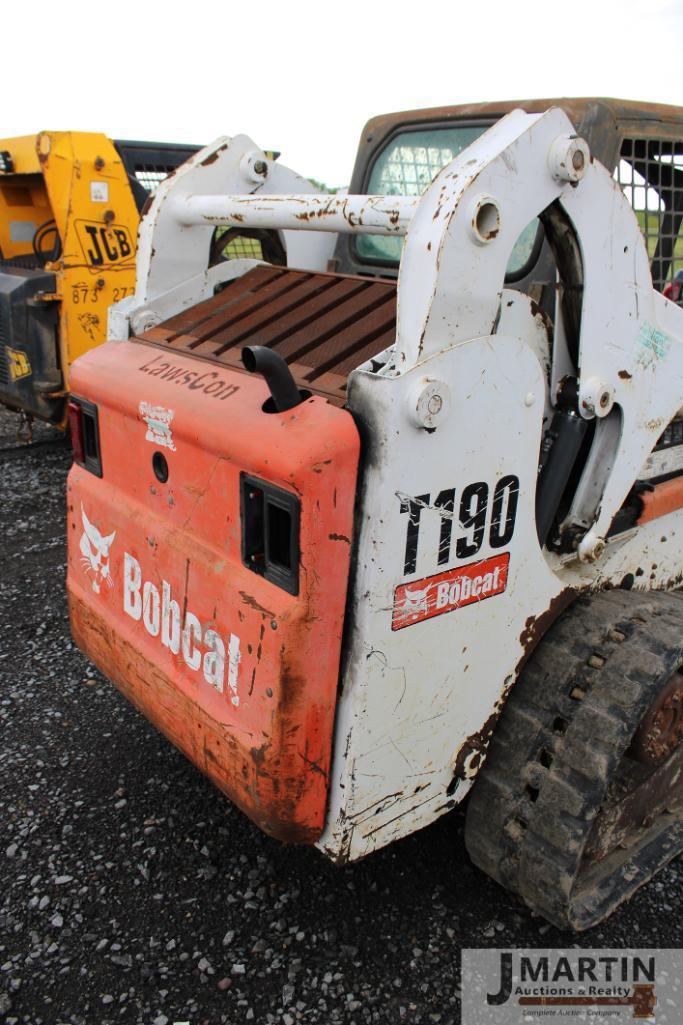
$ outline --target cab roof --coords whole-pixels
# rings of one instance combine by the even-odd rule
[[[683,107],[642,101],[597,97],[556,97],[548,98],[491,101],[402,111],[380,115],[369,120],[365,127],[364,135],[381,129],[383,134],[387,127],[394,127],[411,122],[438,121],[467,118],[499,118],[515,109],[521,109],[529,113],[540,113],[552,107],[561,107],[575,124],[583,122],[586,116],[594,112],[609,116],[615,121],[656,121],[683,126]]]

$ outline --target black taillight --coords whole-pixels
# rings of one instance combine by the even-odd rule
[[[72,396],[68,406],[68,416],[73,453],[75,462],[82,466],[98,477],[102,477],[102,467],[97,406],[89,401]]]
[[[241,484],[242,560],[247,567],[293,595],[299,594],[299,550],[300,504],[298,497],[263,480],[242,474]]]

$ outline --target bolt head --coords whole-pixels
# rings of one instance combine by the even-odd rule
[[[585,174],[586,166],[590,159],[590,152],[585,141],[576,135],[561,135],[556,138],[552,144],[549,153],[549,168],[552,175],[557,181],[575,184],[579,182]]]
[[[448,417],[450,406],[450,389],[444,381],[439,381],[427,378],[422,378],[411,387],[408,398],[411,419],[416,426],[432,430],[439,426]]]
[[[604,540],[600,539],[595,543],[593,550],[593,558],[596,560],[600,558],[603,554],[605,550],[605,544]]]
[[[600,559],[604,553],[607,544],[603,538],[596,536],[594,532],[590,530],[580,539],[577,549],[580,561],[586,563],[593,563]]]

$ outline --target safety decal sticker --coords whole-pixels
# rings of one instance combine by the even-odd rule
[[[31,365],[27,355],[25,352],[6,346],[5,349],[9,370],[10,380],[15,381],[30,376],[32,372]]]
[[[637,364],[644,369],[655,366],[665,360],[668,355],[672,342],[670,337],[647,322],[643,322],[637,338]]]
[[[509,551],[465,566],[460,566],[436,575],[398,586],[394,593],[392,627],[394,631],[500,594],[506,591],[509,562]]]
[[[107,182],[95,181],[90,181],[90,197],[92,202],[96,202],[107,203],[109,200],[109,187]]]
[[[146,440],[159,447],[166,447],[172,451],[176,450],[172,435],[171,425],[174,415],[174,411],[161,406],[153,405],[143,400],[139,406],[139,414],[147,425]]]

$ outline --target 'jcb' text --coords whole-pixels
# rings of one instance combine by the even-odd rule
[[[220,693],[224,691],[226,676],[226,645],[220,634],[211,627],[204,627],[197,616],[187,609],[181,626],[180,604],[172,597],[171,586],[166,580],[162,580],[161,595],[157,586],[150,581],[143,582],[141,566],[133,556],[124,552],[123,611],[136,621],[141,620],[149,635],[157,639],[176,656],[180,651],[186,666],[197,673],[201,668],[205,681]],[[227,650],[227,682],[233,706],[239,706],[238,683],[238,669],[240,658],[240,641],[236,635],[230,634]]]
[[[117,264],[133,259],[133,245],[129,231],[125,225],[105,224],[95,222],[77,221],[76,226],[79,241],[86,261],[92,270],[99,268],[105,265]]]

